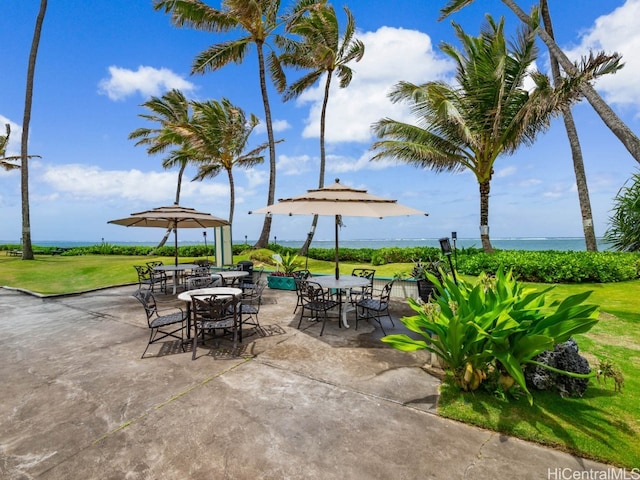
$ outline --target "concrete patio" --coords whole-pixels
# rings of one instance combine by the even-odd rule
[[[320,338],[320,325],[305,320],[300,331],[294,316],[295,292],[266,289],[260,320],[266,334],[246,336],[240,356],[233,359],[223,351],[199,346],[197,359],[192,362],[190,347],[183,353],[177,340],[150,346],[147,358],[139,359],[149,336],[142,307],[131,295],[137,287],[124,286],[72,296],[41,298],[10,289],[0,289],[0,362],[3,382],[0,397],[0,479],[383,479],[537,479],[560,478],[559,472],[607,470],[607,466],[533,444],[438,417],[435,410],[440,382],[422,367],[431,361],[425,352],[411,354],[397,351],[380,342],[381,331],[366,323],[345,329],[330,321]],[[403,302],[396,302],[393,311],[395,318],[411,312]],[[399,321],[387,333],[403,331]],[[163,303],[178,305],[166,298]]]

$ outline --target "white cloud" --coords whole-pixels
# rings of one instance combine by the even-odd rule
[[[514,166],[508,166],[497,171],[496,174],[496,178],[502,178],[514,175],[517,171],[517,168]]]
[[[566,52],[568,56],[574,60],[588,54],[590,49],[596,52],[602,50],[608,53],[619,52],[622,56],[622,62],[626,65],[615,74],[602,77],[596,83],[597,89],[603,92],[608,102],[623,105],[628,105],[640,110],[640,84],[636,81],[640,74],[640,64],[637,53],[640,49],[640,29],[638,29],[638,18],[640,18],[640,0],[627,0],[623,5],[607,15],[603,15],[596,20],[592,28],[582,35],[580,45]]]
[[[530,178],[522,180],[516,184],[518,187],[522,187],[526,188],[529,187],[533,187],[541,184],[542,182],[540,179],[536,178]]]
[[[311,165],[312,159],[308,154],[296,156],[281,155],[278,157],[277,168],[278,174],[289,175],[299,175],[304,174],[316,168],[314,165],[311,169]]]
[[[274,132],[282,132],[287,130],[291,128],[290,123],[286,120],[274,120],[272,126]],[[255,127],[254,132],[257,133],[266,133],[267,131],[266,124],[264,120],[260,118],[260,123]]]
[[[419,84],[429,81],[443,78],[453,70],[453,64],[434,50],[429,35],[418,31],[388,27],[381,27],[377,31],[360,33],[356,36],[365,43],[365,53],[361,62],[349,64],[354,72],[352,83],[347,88],[339,88],[336,78],[332,79],[332,85],[327,112],[326,142],[367,142],[371,140],[371,124],[386,116],[403,121],[411,121],[406,106],[392,104],[387,95],[391,88],[400,81],[407,81]],[[311,103],[310,111],[303,134],[307,138],[319,137],[319,125],[322,101],[324,92],[324,76],[316,87],[305,92],[297,99],[298,105]]]
[[[244,170],[245,176],[248,182],[248,188],[252,190],[253,189],[262,185],[265,185],[268,181],[268,174],[266,171],[254,169],[250,169],[248,170]]]
[[[346,156],[332,155],[327,155],[326,162],[327,162],[326,167],[328,173],[335,173],[354,172],[362,170],[379,170],[398,165],[398,162],[392,160],[386,159],[373,162],[370,160],[372,156],[372,152],[366,150],[360,157],[356,158]]]
[[[96,200],[117,198],[148,203],[172,203],[175,198],[177,176],[175,172],[145,172],[135,169],[126,171],[122,170],[104,170],[99,167],[76,164],[45,166],[40,180],[48,185],[59,194],[77,199]],[[192,198],[223,199],[228,200],[229,190],[225,183],[208,181],[200,182],[188,182],[183,182],[181,193],[181,200]]]
[[[157,69],[149,66],[139,66],[137,71],[135,71],[115,66],[108,67],[110,77],[103,79],[99,82],[99,93],[106,95],[112,100],[121,100],[136,93],[136,92],[145,97],[161,95],[165,91],[172,89],[179,89],[183,91],[191,91],[195,89],[195,85],[168,69],[164,68]]]

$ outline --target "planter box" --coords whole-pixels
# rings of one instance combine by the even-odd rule
[[[437,292],[434,284],[429,281],[425,279],[421,279],[416,281],[417,285],[419,297],[426,302],[430,299],[431,296],[437,294]]]
[[[268,286],[269,288],[274,289],[289,290],[293,291],[296,289],[294,277],[274,276],[267,276]]]

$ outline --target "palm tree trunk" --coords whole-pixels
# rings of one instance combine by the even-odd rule
[[[320,132],[320,163],[319,184],[319,188],[323,188],[324,184],[325,171],[326,163],[325,142],[326,112],[327,108],[332,75],[332,71],[328,71],[325,85],[325,89],[321,113]],[[305,242],[299,252],[300,255],[307,256],[309,248],[313,238],[317,224],[318,219],[318,215],[314,215],[310,231]]]
[[[21,145],[21,184],[22,216],[22,260],[34,260],[34,255],[31,240],[30,221],[28,176],[28,138],[32,104],[34,79],[36,62],[42,27],[47,7],[47,0],[41,0],[39,12],[36,21],[28,65],[26,85],[25,104]]]
[[[582,89],[582,93],[612,132],[616,135],[636,161],[640,162],[640,140],[633,132],[615,113],[590,84],[585,83]],[[543,29],[539,29],[538,34],[541,39],[547,46],[553,57],[555,57],[566,72],[570,74],[574,73],[576,69],[574,65],[555,42],[551,36]],[[533,21],[513,0],[502,0],[503,3],[512,10],[521,21],[530,26]]]
[[[183,161],[181,164],[178,175],[175,201],[175,205],[179,205],[180,201],[181,187],[183,175],[187,165],[187,163]],[[156,249],[163,247],[166,243],[173,229],[168,228],[165,233],[159,244],[157,245]],[[153,250],[150,254],[154,254]]]
[[[480,195],[480,234],[482,246],[485,253],[493,253],[494,250],[490,242],[488,218],[489,208],[490,181],[481,181],[479,185]]]
[[[271,114],[266,83],[264,56],[262,42],[256,42],[259,63],[260,83],[265,113],[265,119],[267,130],[269,146],[270,162],[269,186],[267,204],[270,205],[274,203],[275,199],[276,173],[276,159],[275,144]],[[263,248],[268,245],[272,220],[271,216],[266,215],[260,236],[254,248]]]
[[[231,225],[233,220],[235,205],[235,185],[233,177],[231,167],[227,170],[230,193],[230,201],[229,216],[228,220]]]
[[[577,188],[582,217],[583,229],[587,251],[597,251],[597,243],[594,229],[588,188],[582,153],[577,129],[570,109],[567,108],[563,110],[564,123],[571,149]],[[541,12],[545,28],[551,39],[554,39],[553,28],[547,0],[540,0]],[[559,84],[561,80],[559,67],[557,59],[551,54],[551,68],[555,86]]]

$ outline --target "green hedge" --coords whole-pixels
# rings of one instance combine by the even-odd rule
[[[462,274],[478,276],[481,272],[494,273],[500,268],[513,271],[514,277],[521,281],[552,283],[604,283],[631,280],[640,278],[640,253],[612,252],[498,250],[492,254],[487,254],[478,248],[462,248],[457,250],[452,258],[458,272]],[[343,262],[378,265],[397,263],[411,263],[418,260],[425,262],[440,260],[448,268],[448,262],[437,247],[388,247],[379,249],[364,248],[360,249],[339,248],[339,260]],[[34,247],[34,252],[41,254],[49,254],[58,253],[66,256],[87,254],[148,256],[153,255],[172,257],[175,250],[173,246],[164,246],[160,248],[139,246],[121,246],[104,243],[90,246],[67,249],[61,252],[57,247]],[[214,257],[214,249],[210,245],[207,249],[202,245],[179,247],[179,257]],[[270,243],[267,249],[255,253],[270,259],[271,252],[282,254],[297,254],[299,249]],[[309,248],[309,257],[317,260],[334,261],[334,249]],[[247,254],[247,244],[233,245],[233,255]],[[20,245],[0,245],[0,251],[18,249]],[[248,257],[258,260],[252,254]]]
[[[471,275],[478,275],[482,272],[495,272],[501,267],[506,270],[511,269],[515,277],[522,281],[550,283],[603,283],[630,280],[640,278],[640,254],[634,253],[611,252],[541,251],[527,251],[506,250],[488,254],[481,252],[471,255],[457,255],[457,270],[461,273]]]

